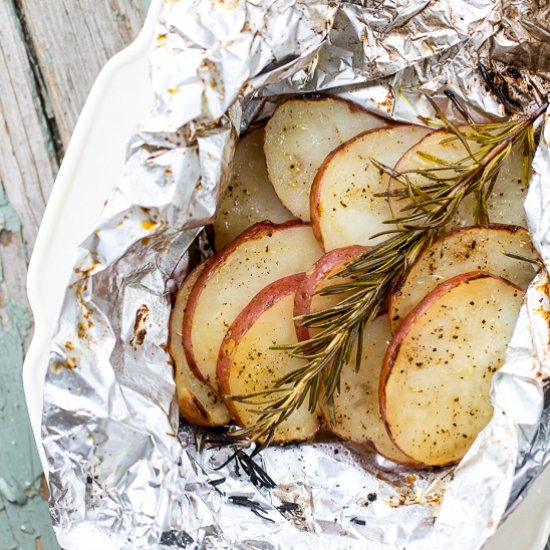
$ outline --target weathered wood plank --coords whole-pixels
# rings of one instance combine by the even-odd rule
[[[61,0],[44,4],[43,0],[0,0],[0,388],[0,542],[0,549],[51,550],[58,547],[52,531],[44,492],[39,490],[43,479],[27,417],[21,381],[22,362],[31,327],[25,288],[27,263],[62,154],[92,83],[106,60],[132,40],[141,27],[147,0]]]
[[[19,0],[32,42],[33,50],[36,54],[50,97],[62,142],[67,144],[85,99],[99,71],[109,58],[133,40],[142,25],[143,19],[143,9],[147,3],[142,0],[58,0],[48,3],[48,9],[44,9],[44,0]]]
[[[0,166],[0,181],[7,190],[8,197],[21,218],[25,240],[32,248],[58,165],[46,113],[41,102],[37,81],[28,57],[23,38],[23,32],[12,4],[3,1],[0,5],[0,76],[0,115],[2,124],[0,126],[0,148],[2,155]]]
[[[21,380],[21,372],[25,347],[31,326],[25,291],[27,260],[26,242],[32,247],[58,165],[47,116],[41,99],[35,74],[31,65],[23,36],[23,31],[12,2],[0,2],[0,158],[0,388],[0,446],[0,547],[7,549],[57,548],[50,522],[47,503],[39,494],[42,473],[28,422]]]

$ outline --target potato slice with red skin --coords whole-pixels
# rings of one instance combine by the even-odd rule
[[[349,280],[340,278],[330,279],[332,275],[342,270],[346,264],[368,250],[368,247],[356,246],[351,246],[333,250],[323,255],[307,273],[295,296],[294,315],[296,317],[314,312],[318,312],[333,307],[346,298],[350,294],[325,295],[315,294],[328,286],[342,283]],[[320,329],[309,329],[301,325],[300,320],[295,320],[296,330],[299,341],[309,340],[311,334]]]
[[[355,372],[355,363],[349,363],[343,367],[340,383],[341,392],[334,395],[334,411],[336,423],[332,425],[328,409],[324,407],[322,411],[330,430],[343,439],[362,444],[373,446],[380,454],[397,463],[415,465],[413,461],[398,450],[389,437],[381,417],[378,394],[379,380],[382,363],[391,336],[388,315],[381,315],[365,330],[363,344],[363,356],[359,372]],[[340,281],[339,279],[329,279],[331,275],[341,270],[346,264],[368,250],[368,247],[350,246],[328,252],[319,259],[303,280],[296,292],[294,306],[294,316],[320,311],[336,305],[347,295],[321,295],[315,293],[325,287]],[[307,340],[311,334],[320,329],[309,329],[300,325],[300,321],[296,320],[296,333],[300,341]]]
[[[303,366],[306,361],[291,356],[288,350],[272,349],[274,345],[289,345],[297,343],[292,313],[295,293],[304,277],[302,273],[283,278],[272,283],[259,292],[237,317],[228,331],[221,346],[218,360],[217,373],[221,393],[226,400],[226,404],[234,420],[243,427],[253,426],[259,418],[258,409],[263,410],[261,397],[253,404],[246,404],[229,398],[233,396],[248,396],[274,388],[276,382],[286,375]],[[280,443],[303,441],[313,438],[319,427],[319,419],[317,414],[309,412],[307,401],[275,430],[273,442]]]
[[[266,127],[264,147],[270,181],[281,201],[295,216],[305,221],[310,220],[309,196],[312,183],[318,169],[327,155],[338,146],[352,137],[366,130],[387,125],[386,121],[366,111],[361,107],[343,99],[328,97],[308,97],[306,98],[293,98],[278,106]]]
[[[170,318],[169,327],[169,340],[168,345],[170,354],[173,360],[177,397],[181,416],[189,422],[195,424],[212,427],[226,425],[230,420],[229,412],[221,399],[213,389],[197,378],[191,370],[186,360],[182,337],[183,322],[185,309],[189,295],[193,286],[206,266],[206,261],[193,270],[184,281],[177,294]]]
[[[440,238],[422,253],[399,288],[392,295],[390,301],[390,313],[392,329],[395,332],[403,320],[425,296],[439,284],[459,274],[476,270],[485,271],[504,278],[525,290],[534,277],[536,272],[532,264],[505,255],[508,253],[535,260],[537,256],[526,229],[516,226],[497,224],[484,226],[475,226],[456,229]]]
[[[527,183],[523,178],[523,148],[521,144],[512,149],[509,155],[503,162],[495,182],[493,191],[487,200],[487,208],[491,223],[503,223],[527,226],[523,204],[527,191]],[[448,140],[453,135],[445,130],[440,130],[425,137],[407,151],[395,166],[395,170],[402,173],[406,171],[439,167],[437,161],[421,157],[418,153],[425,153],[451,164],[460,161],[468,156],[468,152],[458,139]],[[474,213],[474,196],[471,194],[464,198],[457,211],[447,225],[449,229],[461,226],[469,226],[475,224]],[[409,200],[400,201],[391,198],[391,208],[395,216],[401,216],[400,210]],[[408,177],[411,182],[418,184],[426,184],[429,180],[421,175],[409,173]],[[402,184],[391,178],[389,184],[390,189],[403,189]],[[468,140],[468,144],[472,152],[479,151],[479,146],[476,142]],[[451,170],[437,172],[440,177],[448,177],[456,173]],[[461,129],[467,136],[469,128],[462,125]]]
[[[362,133],[346,142],[331,153],[325,160],[316,175],[310,194],[310,206],[312,226],[316,236],[326,251],[355,244],[370,246],[387,239],[387,234],[373,238],[376,234],[393,229],[393,225],[383,223],[393,218],[387,198],[374,196],[387,191],[389,181],[389,177],[372,163],[371,158],[392,168],[402,155],[430,131],[426,128],[412,125],[396,125]]]
[[[299,221],[291,221],[281,225],[265,222],[254,225],[214,256],[195,284],[189,298],[183,328],[183,339],[187,360],[194,374],[217,390],[216,367],[220,346],[227,330],[239,313],[261,289],[270,283],[285,276],[306,271],[322,254],[309,226]]]
[[[335,423],[332,424],[328,408],[323,408],[323,412],[327,425],[332,432],[345,440],[361,444],[372,445],[378,453],[394,462],[411,466],[417,466],[416,462],[405,455],[398,449],[390,438],[388,434],[380,412],[379,397],[379,380],[384,356],[391,338],[391,334],[388,315],[384,314],[377,317],[364,331],[361,363],[359,371],[356,371],[354,360],[343,366],[340,378],[340,392],[334,392],[334,411]],[[355,358],[355,349],[351,356]]]
[[[215,242],[216,250],[220,250],[235,238],[243,231],[255,223],[265,220],[269,220],[275,223],[282,223],[295,217],[282,205],[269,180],[263,148],[264,134],[264,128],[259,128],[248,133],[239,140],[235,152],[229,184],[220,203],[214,224]]]
[[[480,431],[486,426],[492,415],[489,391],[493,374],[502,366],[523,299],[523,290],[508,281],[484,272],[474,272],[457,276],[436,287],[407,317],[395,335],[386,354],[380,380],[380,403],[382,415],[392,440],[402,452],[417,461],[430,466],[441,466],[457,462],[463,457]]]

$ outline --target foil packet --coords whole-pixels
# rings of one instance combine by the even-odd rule
[[[502,368],[491,385],[495,415],[457,468],[413,473],[393,469],[378,456],[363,461],[344,443],[321,443],[265,449],[256,460],[275,482],[275,488],[258,488],[232,463],[223,465],[232,449],[205,448],[203,431],[179,424],[172,369],[166,349],[172,293],[187,272],[190,248],[215,214],[239,134],[273,110],[274,101],[287,94],[323,92],[353,100],[373,112],[396,120],[417,122],[434,114],[427,94],[452,118],[457,115],[446,91],[459,98],[480,121],[504,116],[504,106],[480,76],[479,63],[498,74],[510,100],[528,110],[548,95],[550,79],[549,8],[530,0],[365,0],[361,1],[253,0],[165,0],[151,55],[151,78],[156,97],[155,108],[137,128],[129,145],[125,171],[113,189],[97,226],[79,248],[53,339],[44,395],[42,442],[48,459],[52,517],[59,542],[64,548],[231,549],[478,549],[493,534],[502,518],[524,498],[526,491],[550,459],[550,409],[546,391],[550,368],[548,275],[541,271],[529,288]],[[543,121],[525,208],[532,239],[547,269],[550,256],[550,123]]]

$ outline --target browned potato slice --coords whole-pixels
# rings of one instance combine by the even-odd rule
[[[324,295],[318,294],[322,289],[334,284],[340,284],[347,279],[329,279],[332,275],[342,270],[348,262],[354,259],[367,250],[367,247],[351,246],[328,252],[321,257],[307,274],[296,294],[294,312],[295,317],[325,310],[335,306],[348,295],[343,294],[333,295]],[[318,329],[309,329],[301,325],[300,321],[296,319],[296,333],[300,341],[309,339],[311,333]]]
[[[311,191],[310,201],[312,226],[316,236],[326,251],[355,244],[369,246],[385,240],[387,236],[372,237],[381,232],[392,229],[393,225],[383,224],[392,217],[387,199],[374,195],[387,191],[389,177],[372,163],[370,159],[375,159],[385,165],[392,167],[406,151],[428,133],[428,129],[412,125],[396,125],[389,127],[370,131],[356,136],[331,153],[323,163],[316,176]]]
[[[195,268],[179,289],[171,314],[169,328],[169,351],[174,362],[176,387],[180,413],[188,422],[205,426],[218,426],[227,424],[230,420],[228,410],[214,390],[196,377],[189,367],[185,355],[182,338],[184,312],[191,289],[206,266],[206,262]]]
[[[526,222],[523,204],[527,191],[527,186],[523,179],[523,155],[521,145],[514,148],[503,164],[496,180],[493,191],[487,202],[489,218],[492,223],[505,223],[526,226]],[[448,131],[442,130],[428,135],[404,154],[395,167],[396,171],[401,172],[436,167],[440,165],[434,160],[430,160],[419,156],[419,152],[425,153],[449,163],[460,161],[467,156],[467,151],[459,140],[448,141],[451,135]],[[475,223],[473,212],[475,198],[471,195],[464,199],[457,212],[448,224],[449,228],[460,226],[469,226]],[[421,175],[408,174],[410,181],[417,184],[424,184],[429,181]],[[391,204],[394,214],[399,215],[399,210],[406,201],[398,201],[394,199]],[[392,178],[389,187],[393,189],[403,187]],[[474,141],[468,141],[470,148],[474,152],[480,149]],[[450,171],[438,171],[438,175],[447,177],[456,172]],[[467,133],[467,128],[462,127],[463,132]]]
[[[187,359],[194,374],[217,390],[216,365],[221,343],[227,330],[240,312],[260,290],[270,283],[288,275],[304,272],[321,256],[322,252],[314,237],[310,226],[298,221],[278,225],[267,222],[254,225],[214,256],[195,284],[189,297],[183,328],[184,345]]]
[[[526,229],[515,226],[494,224],[487,226],[477,226],[461,228],[448,233],[423,252],[400,287],[392,296],[390,302],[391,327],[395,331],[404,319],[422,299],[427,294],[442,282],[462,273],[479,270],[488,272],[506,279],[525,290],[536,273],[532,264],[506,256],[505,253],[532,259],[537,257]]]
[[[376,320],[364,330],[362,354],[360,370],[356,372],[354,362],[345,365],[342,370],[340,380],[341,393],[334,393],[334,408],[335,424],[331,424],[330,415],[327,409],[322,410],[330,430],[343,439],[362,444],[372,444],[379,453],[392,461],[403,464],[416,465],[410,458],[402,453],[390,439],[380,413],[379,398],[379,383],[382,364],[391,336],[388,315],[381,315]]]
[[[383,417],[391,437],[398,448],[413,459],[430,466],[439,466],[457,462],[462,458],[478,434],[490,420],[492,413],[489,391],[492,377],[504,362],[506,349],[522,304],[523,292],[520,288],[501,278],[482,272],[473,272],[455,277],[441,284],[428,295],[405,320],[394,337],[386,354],[380,382],[380,404]]]
[[[214,224],[216,249],[219,250],[229,243],[243,231],[255,223],[265,220],[269,220],[275,223],[281,223],[289,220],[294,217],[280,202],[268,178],[265,158],[263,150],[264,128],[259,128],[242,137],[237,146],[234,158],[230,180],[227,188],[220,204]]]
[[[265,143],[264,147],[269,177],[282,203],[297,217],[305,221],[310,220],[309,198],[311,185],[318,169],[327,155],[338,146],[352,137],[366,130],[387,125],[384,120],[369,113],[357,105],[341,99],[325,97],[311,98],[293,98],[279,106],[266,126]]]
[[[275,345],[291,345],[297,342],[293,319],[293,309],[294,295],[305,274],[299,274],[284,278],[272,283],[259,292],[237,317],[227,333],[221,347],[217,370],[221,394],[225,396],[247,396],[275,388],[275,383],[284,376],[304,365],[304,360],[293,358],[287,350],[271,349]],[[319,417],[309,412],[307,401],[275,430],[273,442],[282,443],[309,440],[319,429]],[[245,428],[255,424],[259,416],[258,410],[262,405],[244,403],[227,399],[226,403],[235,421]]]

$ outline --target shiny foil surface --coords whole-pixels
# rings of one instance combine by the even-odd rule
[[[331,442],[268,448],[256,459],[278,485],[273,489],[256,489],[233,463],[223,466],[232,449],[206,449],[203,430],[180,426],[170,359],[166,351],[171,295],[187,271],[189,247],[214,216],[239,134],[255,121],[269,115],[281,94],[321,92],[348,98],[385,117],[419,123],[418,117],[434,117],[429,94],[452,119],[458,115],[444,91],[452,91],[480,121],[504,116],[503,106],[480,78],[479,63],[502,75],[514,100],[528,112],[550,91],[550,6],[529,0],[389,0],[385,1],[227,0],[165,0],[151,56],[152,83],[156,96],[155,108],[136,130],[129,145],[126,166],[93,233],[80,246],[53,339],[44,395],[43,442],[48,459],[52,514],[59,543],[67,550],[92,548],[203,549],[480,549],[507,512],[521,500],[550,457],[550,407],[544,398],[550,366],[548,275],[540,273],[528,290],[503,368],[495,376],[491,392],[496,414],[457,468],[420,472],[402,471],[375,455],[363,457],[344,444]],[[547,268],[550,264],[550,120],[537,124],[540,135],[526,207],[531,236]]]

